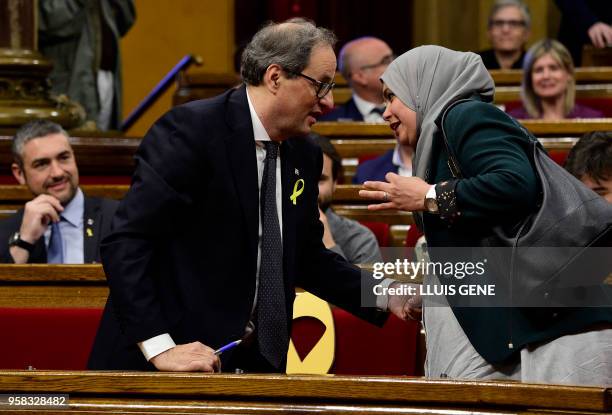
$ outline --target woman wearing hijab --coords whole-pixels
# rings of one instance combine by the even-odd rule
[[[402,177],[389,172],[386,182],[365,182],[360,196],[384,201],[368,207],[373,210],[399,209],[413,212],[416,221],[424,231],[429,247],[478,247],[483,238],[491,235],[494,225],[510,229],[537,208],[539,184],[527,154],[528,139],[510,117],[490,103],[494,92],[494,84],[480,58],[472,53],[457,52],[436,46],[423,46],[407,52],[392,62],[382,76],[384,94],[387,104],[384,116],[397,138],[408,140],[415,149],[413,164],[414,177]],[[542,308],[476,307],[459,307],[457,302],[447,295],[450,306],[424,306],[423,321],[427,336],[426,376],[431,377],[494,379],[591,384],[612,383],[612,312],[604,308],[555,310]],[[453,178],[439,123],[445,108],[461,99],[469,99],[453,106],[445,116],[443,125],[451,150],[458,162],[463,178]],[[436,283],[453,279],[426,275]]]

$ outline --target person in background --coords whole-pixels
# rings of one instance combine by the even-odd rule
[[[524,48],[530,34],[531,19],[529,11],[526,5],[521,0],[496,0],[489,13],[487,34],[492,48],[478,52],[482,59],[484,64],[487,69],[521,69],[525,55]]]
[[[612,131],[605,132],[591,132],[584,135],[577,141],[570,151],[565,166],[566,170],[580,180],[588,187],[603,197],[612,204]]]
[[[582,51],[583,45],[591,44],[597,48],[603,48],[612,46],[612,8],[609,1],[601,0],[554,0],[561,13],[561,22],[559,27],[558,40],[567,46],[577,67],[582,65]]]
[[[79,174],[73,150],[69,142],[68,135],[59,124],[45,120],[35,120],[26,124],[19,129],[13,139],[12,150],[14,161],[11,167],[14,176],[21,185],[26,185],[34,196],[19,212],[0,222],[0,262],[15,263],[87,263],[100,262],[99,244],[102,238],[109,232],[111,220],[118,205],[117,201],[109,199],[86,197],[79,187]]]
[[[134,23],[136,14],[133,0],[39,0],[38,5],[38,25],[39,49],[43,55],[53,61],[53,69],[50,75],[53,94],[64,94],[84,107],[89,124],[95,123],[99,130],[119,129],[122,111],[122,95],[120,49],[119,39],[125,35]]]
[[[320,219],[324,227],[323,241],[326,248],[341,255],[349,262],[353,264],[360,264],[380,262],[382,258],[376,237],[371,230],[356,221],[337,215],[331,206],[333,197],[341,170],[341,158],[334,146],[328,138],[315,133],[310,133],[308,137],[323,150],[323,168],[319,182],[319,194],[318,198]]]
[[[523,76],[521,87],[522,106],[509,111],[509,114],[518,119],[535,119],[558,120],[568,118],[596,118],[604,116],[600,111],[575,103],[575,89],[574,64],[568,50],[558,41],[551,39],[544,39],[534,43],[527,53],[523,67]]]
[[[394,149],[388,151],[382,155],[372,159],[364,161],[358,165],[355,175],[351,181],[355,184],[361,184],[369,180],[380,181],[384,180],[387,173],[392,172],[404,177],[408,177],[412,175],[412,165],[413,149],[402,136],[397,134],[394,129],[396,141],[396,145]]]
[[[352,98],[344,104],[340,105],[330,112],[320,117],[319,121],[359,121],[383,123],[382,113],[384,109],[381,84],[379,78],[382,73],[393,59],[393,53],[391,49],[383,40],[373,37],[362,37],[348,42],[341,50],[339,56],[339,69],[346,80],[352,91]]]

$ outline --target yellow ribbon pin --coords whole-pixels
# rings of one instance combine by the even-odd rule
[[[93,237],[93,232],[91,228],[86,228],[86,232],[88,237]]]
[[[290,197],[290,200],[294,203],[292,204],[297,205],[297,197],[301,195],[303,192],[305,185],[304,179],[300,179],[296,181],[294,185],[293,192]],[[298,186],[301,184],[301,187]]]

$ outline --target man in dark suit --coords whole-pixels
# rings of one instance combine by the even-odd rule
[[[339,69],[351,88],[352,92],[352,98],[344,104],[340,105],[330,112],[320,117],[320,121],[361,121],[383,123],[382,113],[384,109],[380,77],[388,65],[394,58],[392,50],[383,40],[373,37],[362,37],[349,42],[341,49],[339,57]]]
[[[68,140],[68,134],[58,125],[48,120],[36,120],[25,125],[17,132],[13,140],[12,150],[15,161],[12,165],[12,173],[19,183],[28,187],[35,197],[14,215],[0,222],[0,262],[12,263],[91,263],[100,261],[99,244],[102,237],[107,233],[118,202],[113,200],[86,197],[79,188],[79,175],[74,153]]]
[[[317,203],[318,182],[322,166],[321,150],[302,138],[291,138],[307,134],[319,115],[334,104],[331,91],[336,62],[333,50],[334,34],[299,18],[280,24],[270,24],[258,32],[243,52],[241,72],[245,85],[208,100],[197,101],[172,109],[149,130],[136,155],[136,168],[132,185],[113,219],[113,232],[102,243],[102,255],[111,293],[88,364],[91,369],[194,371],[219,371],[221,363],[214,350],[236,339],[245,339],[241,345],[222,354],[223,370],[240,369],[263,372],[284,372],[296,284],[371,321],[380,322],[385,317],[375,308],[361,308],[362,304],[377,305],[405,318],[403,297],[375,298],[372,289],[376,282],[366,276],[362,282],[360,271],[323,246]]]

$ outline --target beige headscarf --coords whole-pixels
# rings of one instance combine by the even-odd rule
[[[456,100],[476,95],[486,102],[492,101],[494,92],[494,83],[479,55],[469,52],[458,52],[438,46],[429,45],[415,48],[396,58],[388,67],[381,78],[389,89],[408,107],[416,112],[418,140],[413,165],[413,175],[427,179],[432,150],[433,136],[437,130],[435,120],[448,104]]]

